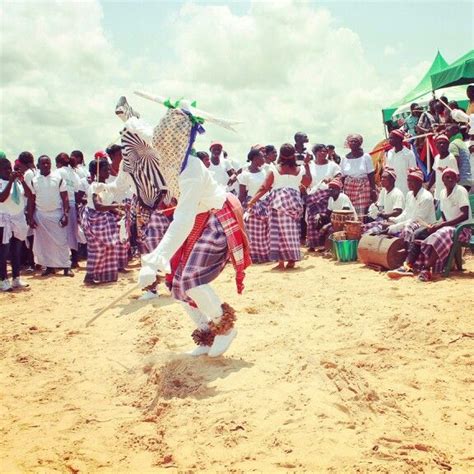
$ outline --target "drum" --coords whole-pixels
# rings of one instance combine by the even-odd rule
[[[358,240],[361,238],[362,232],[362,222],[360,221],[349,220],[344,223],[344,229],[346,233],[348,241],[349,240]]]
[[[339,210],[337,211],[333,211],[331,215],[331,222],[333,229],[333,231],[340,231],[344,230],[344,224],[346,221],[353,220],[354,218],[354,214],[352,211],[348,210]]]
[[[391,236],[383,235],[374,235],[364,234],[359,242],[358,251],[358,257],[361,262],[367,265],[376,265],[388,269],[394,269],[400,267],[404,261],[406,254],[406,252],[403,239]]]

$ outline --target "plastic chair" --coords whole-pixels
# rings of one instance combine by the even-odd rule
[[[458,270],[462,271],[462,262],[461,247],[469,248],[473,253],[474,249],[474,194],[470,194],[469,198],[471,210],[471,221],[467,223],[461,224],[456,227],[453,237],[453,242],[448,258],[444,271],[444,276],[449,276],[450,271],[452,267],[454,261]],[[459,242],[459,236],[464,228],[471,228],[472,232],[473,232],[469,241],[465,243]]]

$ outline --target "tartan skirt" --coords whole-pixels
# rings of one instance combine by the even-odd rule
[[[137,230],[137,242],[140,253],[143,254],[151,253],[158,245],[163,237],[170,224],[170,219],[162,212],[149,210],[140,205],[136,207]]]
[[[322,222],[320,218],[320,214],[325,214],[328,210],[328,201],[330,196],[328,190],[319,190],[314,193],[307,196],[306,203],[306,222],[307,226],[306,245],[311,248],[318,246],[321,240],[320,229],[322,225]]]
[[[270,248],[269,257],[271,261],[297,261],[301,260],[300,240],[301,232],[301,217],[303,213],[303,205],[299,191],[291,188],[282,188],[272,191],[269,196],[270,216],[269,224],[270,230]]]
[[[448,227],[444,227],[438,230],[426,238],[422,243],[420,256],[416,262],[416,266],[424,266],[430,256],[431,250],[435,251],[438,257],[435,264],[434,269],[434,273],[441,273],[445,267],[452,245],[455,228],[450,226]],[[459,241],[464,243],[469,241],[471,237],[471,229],[465,227],[462,231],[459,237]]]
[[[370,191],[371,193],[370,183],[368,177],[358,178],[347,176],[344,183],[344,193],[348,196],[352,203],[358,216],[359,220],[363,221],[363,218],[366,214],[371,202]]]
[[[181,301],[189,303],[193,301],[185,294],[189,289],[212,282],[222,271],[228,260],[228,249],[227,238],[223,228],[217,217],[211,213],[204,230],[194,245],[188,258],[185,264],[179,263],[174,276],[171,286],[171,293],[174,298]]]
[[[244,221],[250,246],[250,255],[253,263],[265,263],[270,261],[269,256],[270,235],[269,220],[269,210],[267,200],[261,200],[256,203],[252,210],[252,213],[245,217]]]
[[[88,275],[98,281],[103,283],[117,281],[119,264],[118,259],[118,248],[119,242],[118,229],[115,215],[108,212],[100,212],[85,206],[82,217],[82,222],[87,242],[88,249],[86,270]]]

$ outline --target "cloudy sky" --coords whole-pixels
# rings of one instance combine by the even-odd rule
[[[472,19],[474,14],[472,1],[301,1],[231,1],[227,2],[153,1],[14,1],[4,0],[0,7],[1,35],[0,66],[1,101],[0,146],[12,159],[23,150],[55,156],[58,152],[81,148],[89,159],[94,151],[106,146],[117,138],[121,123],[113,113],[119,95],[126,95],[132,105],[151,123],[156,123],[164,113],[164,108],[133,95],[133,90],[143,90],[167,97],[196,99],[200,108],[218,116],[244,121],[236,135],[208,123],[206,135],[199,138],[196,148],[205,150],[213,139],[221,139],[232,157],[243,159],[251,144],[260,143],[280,145],[300,130],[307,132],[311,142],[333,143],[341,147],[347,132],[360,132],[364,137],[368,149],[383,136],[380,110],[402,96],[419,81],[439,49],[450,63],[474,45]]]

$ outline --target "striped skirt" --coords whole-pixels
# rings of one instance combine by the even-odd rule
[[[453,239],[455,228],[453,227],[443,227],[426,238],[422,243],[420,257],[417,259],[416,266],[423,267],[427,261],[433,249],[436,253],[438,258],[435,263],[434,270],[435,273],[441,273],[445,266],[453,243]],[[463,243],[468,242],[471,237],[471,229],[465,227],[459,237],[459,241]]]
[[[189,289],[212,282],[222,271],[228,260],[228,249],[227,238],[223,228],[217,217],[213,214],[210,214],[205,229],[194,245],[184,265],[180,263],[175,272],[171,286],[171,292],[173,297],[178,300],[189,303],[193,301],[185,294]]]
[[[103,283],[117,281],[119,264],[118,257],[118,248],[119,242],[117,222],[114,214],[107,212],[101,212],[85,207],[83,213],[83,218],[82,222],[88,246],[87,265],[86,267],[87,275],[98,281]]]
[[[328,201],[330,196],[328,190],[319,190],[314,193],[307,196],[306,205],[306,221],[307,225],[306,244],[308,247],[313,248],[319,246],[321,242],[321,238],[320,229],[323,223],[320,217],[321,214],[327,213]]]
[[[137,229],[137,243],[140,253],[143,254],[151,253],[158,245],[163,237],[170,224],[170,219],[164,214],[158,210],[154,211],[144,207],[139,204],[136,209]]]
[[[269,254],[270,237],[269,218],[269,209],[266,199],[257,202],[253,208],[250,215],[246,215],[244,221],[250,245],[250,255],[253,263],[265,263],[270,261]]]
[[[303,205],[299,191],[291,188],[281,188],[271,192],[268,198],[270,210],[270,218],[269,222],[270,230],[270,249],[269,256],[271,261],[297,261],[301,260],[300,240],[301,225],[300,221],[303,213]]]
[[[363,221],[363,217],[366,215],[371,202],[370,191],[371,193],[370,183],[368,177],[358,178],[347,176],[344,183],[344,192],[349,198],[353,205],[358,216],[359,220]]]

